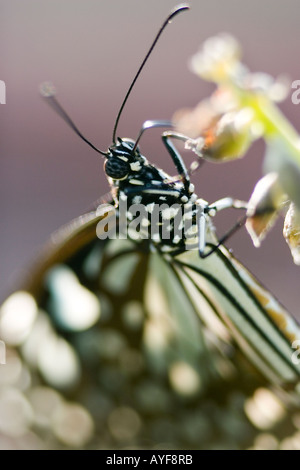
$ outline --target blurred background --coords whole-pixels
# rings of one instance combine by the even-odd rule
[[[109,190],[103,171],[101,157],[80,140],[38,95],[39,83],[49,80],[56,85],[60,101],[86,136],[103,151],[109,146],[116,114],[129,85],[160,25],[177,1],[99,0],[0,0],[0,79],[6,82],[7,103],[0,106],[0,206],[1,222],[0,295],[2,300],[16,285],[17,280],[52,232],[64,223],[88,210],[93,202]],[[192,106],[210,94],[214,87],[202,81],[189,71],[187,64],[189,58],[207,37],[226,31],[237,37],[244,51],[244,61],[252,71],[263,71],[273,75],[288,74],[290,82],[300,78],[299,45],[299,0],[253,0],[247,3],[237,0],[217,1],[191,1],[192,10],[179,16],[165,32],[136,85],[120,121],[119,136],[135,138],[145,119],[169,119],[178,108]],[[299,318],[299,267],[294,266],[287,246],[281,235],[283,220],[279,220],[259,250],[254,248],[243,228],[227,244],[239,259]],[[211,202],[228,195],[247,200],[260,174],[265,145],[258,141],[244,160],[223,164],[206,164],[193,178],[199,196]],[[174,169],[170,159],[162,145],[159,131],[151,130],[142,138],[141,149],[148,159],[174,175]],[[300,106],[293,105],[290,96],[280,107],[300,132]],[[224,215],[216,220],[219,233],[223,233],[233,222]],[[192,156],[184,152],[187,162],[192,162]]]

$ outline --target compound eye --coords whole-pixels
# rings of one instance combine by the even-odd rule
[[[123,160],[117,157],[111,157],[106,160],[104,167],[104,169],[107,175],[108,176],[114,179],[125,179],[128,174],[130,170],[129,164]]]

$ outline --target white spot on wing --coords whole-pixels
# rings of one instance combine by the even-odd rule
[[[154,233],[152,236],[152,240],[155,242],[160,242],[161,240],[159,233]]]
[[[178,244],[180,242],[181,238],[179,235],[176,235],[173,239],[173,243],[176,244]]]
[[[161,251],[164,252],[169,252],[173,251],[174,248],[170,245],[164,245],[161,247]]]
[[[28,292],[22,291],[17,291],[9,297],[3,304],[0,311],[0,324],[1,338],[9,344],[17,345],[23,342],[30,332],[37,315],[37,306],[35,300]]]
[[[143,218],[141,222],[141,225],[144,227],[146,227],[150,225],[150,221],[146,218]]]
[[[54,335],[50,336],[44,339],[45,340],[39,349],[38,364],[39,369],[45,379],[52,385],[59,387],[67,387],[76,383],[80,375],[80,366],[75,352],[67,341]]]
[[[52,300],[58,320],[68,329],[80,331],[89,328],[97,321],[100,316],[100,304],[98,298],[89,290],[81,284],[75,274],[70,269],[65,266],[61,266],[52,269],[48,277],[49,287],[53,296]]]

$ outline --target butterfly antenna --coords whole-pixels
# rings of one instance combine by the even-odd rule
[[[55,95],[56,91],[54,87],[51,83],[45,82],[47,83],[42,84],[40,88],[41,95],[46,99],[50,105],[54,110],[73,130],[76,134],[92,148],[97,152],[104,156],[107,156],[107,154],[96,147],[81,133],[70,117],[64,109],[57,100]]]
[[[118,112],[114,127],[113,132],[112,140],[115,145],[116,142],[116,134],[120,118],[126,103],[131,92],[139,76],[154,48],[162,33],[166,27],[177,14],[185,10],[189,9],[189,5],[182,4],[175,7],[165,20],[158,32],[154,40],[151,45],[151,46],[146,55],[129,87],[124,99]]]

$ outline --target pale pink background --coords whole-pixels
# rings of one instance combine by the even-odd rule
[[[177,0],[101,0],[0,0],[0,78],[7,84],[7,105],[0,105],[0,160],[1,170],[0,191],[1,231],[0,292],[2,297],[14,287],[18,276],[53,230],[88,209],[92,201],[108,191],[100,156],[83,143],[38,96],[38,85],[45,80],[53,80],[59,91],[59,98],[83,132],[100,148],[105,149],[111,142],[111,134],[116,113],[128,86],[158,28]],[[299,0],[254,0],[250,2],[237,0],[190,1],[193,10],[178,17],[166,31],[136,86],[120,122],[119,135],[135,137],[144,119],[169,118],[176,109],[193,104],[210,93],[211,85],[202,82],[187,69],[187,61],[204,39],[219,32],[227,31],[239,38],[244,50],[244,60],[252,70],[269,72],[273,75],[287,73],[292,80],[300,79],[300,55]],[[242,262],[247,266],[300,318],[299,297],[299,283],[300,267],[294,267],[285,242],[281,239],[281,221],[259,250],[255,249],[243,230],[228,243]],[[223,165],[207,165],[194,177],[198,195],[210,201],[226,195],[247,199],[260,174],[264,145],[258,142],[245,160]],[[150,131],[141,143],[142,150],[150,160],[173,173],[172,163],[162,146],[158,131]],[[282,107],[299,131],[300,125],[300,106],[291,105],[290,97]],[[231,224],[229,220],[216,223],[222,228]]]

